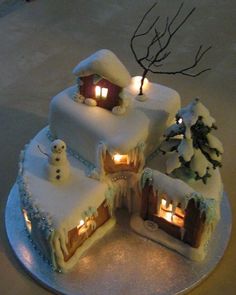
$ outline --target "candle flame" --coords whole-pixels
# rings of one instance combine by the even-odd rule
[[[133,77],[132,81],[133,89],[137,91],[139,91],[141,84],[142,76],[137,76]],[[148,86],[149,82],[147,78],[145,78],[144,81],[143,86],[143,90],[146,90]]]
[[[173,213],[173,205],[170,203],[167,207],[167,203],[166,199],[162,199],[160,209],[159,216],[163,218],[169,222],[174,224],[180,227],[183,227],[184,223],[184,213],[180,208],[176,207],[175,211]]]

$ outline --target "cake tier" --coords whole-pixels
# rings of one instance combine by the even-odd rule
[[[50,109],[50,114],[49,123],[52,136],[64,140],[70,148],[95,166],[97,162],[97,147],[100,142],[104,143],[111,154],[115,153],[126,154],[133,150],[139,143],[145,143],[145,148],[144,155],[148,156],[155,150],[159,143],[159,138],[162,136],[165,129],[171,122],[180,106],[180,98],[177,92],[166,87],[157,84],[149,83],[146,88],[145,93],[148,98],[145,102],[141,102],[135,99],[137,92],[137,87],[134,86],[134,79],[130,86],[124,90],[131,99],[131,104],[127,112],[120,116],[115,115],[111,112],[105,109],[97,107],[90,107],[84,104],[76,102],[72,99],[76,92],[76,87],[71,87],[65,90],[53,98]]]
[[[63,228],[67,231],[77,226],[84,215],[84,212],[92,206],[96,209],[104,201],[104,197],[108,187],[106,183],[95,180],[86,176],[86,167],[76,158],[68,154],[68,158],[70,165],[70,176],[68,181],[64,183],[54,183],[49,181],[46,176],[46,168],[48,161],[47,156],[40,151],[47,153],[50,149],[51,141],[47,137],[48,128],[45,128],[37,134],[27,147],[24,153],[23,170],[23,177],[25,182],[31,193],[33,200],[39,207],[42,212],[48,212],[52,218],[53,226],[56,229]]]

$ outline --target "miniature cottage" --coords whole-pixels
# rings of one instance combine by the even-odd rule
[[[144,171],[142,178],[142,195],[140,216],[144,220],[149,220],[157,224],[159,228],[163,230],[172,236],[190,245],[191,247],[198,248],[202,240],[203,234],[208,234],[213,228],[216,222],[216,201],[213,199],[205,198],[200,194],[194,191],[189,185],[178,179],[174,179],[158,171],[147,168]]]
[[[77,82],[78,84],[78,92],[79,100],[85,101],[86,104],[91,105],[96,105],[103,108],[113,111],[114,113],[123,114],[127,105],[122,90],[129,85],[131,78],[129,73],[125,67],[121,62],[116,56],[116,55],[109,50],[104,49],[98,51],[87,58],[81,62],[74,68],[73,72],[78,78]],[[122,110],[115,108],[119,106],[122,107]]]

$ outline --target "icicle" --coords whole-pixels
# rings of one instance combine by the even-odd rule
[[[68,244],[69,243],[68,230],[67,232],[66,228],[63,229],[64,231],[65,243]]]
[[[157,206],[156,211],[158,216],[159,216],[161,204],[162,199],[161,194],[157,194],[159,193],[155,190],[155,191],[152,192],[157,196]]]
[[[90,219],[86,221],[86,228],[89,229],[89,228],[93,230],[94,231],[96,229],[97,225],[94,219]],[[86,232],[87,234],[87,231]]]
[[[177,207],[179,202],[175,200],[172,200],[172,217],[173,219],[173,215],[175,214],[175,211]]]
[[[137,160],[138,155],[137,150],[137,146],[134,151],[134,166],[136,166],[137,162],[138,158]]]
[[[68,255],[69,253],[66,245],[66,241],[65,234],[63,229],[62,229],[58,231],[58,240],[60,241],[60,245],[65,254]]]
[[[105,206],[107,206],[110,214],[111,216],[113,215],[113,211],[115,198],[115,193],[114,188],[109,187],[105,194],[105,198],[106,202]]]
[[[131,164],[133,161],[133,151],[132,149],[129,153],[129,158]]]
[[[145,164],[145,160],[144,153],[145,144],[144,143],[140,143],[138,147],[138,151],[139,165],[139,170],[140,172],[143,168]]]
[[[168,208],[171,202],[171,201],[170,197],[166,194],[165,195],[166,204],[165,207]]]
[[[148,168],[145,168],[141,177],[141,185],[143,189],[147,181],[147,179],[150,185],[153,181],[153,173],[152,169]]]

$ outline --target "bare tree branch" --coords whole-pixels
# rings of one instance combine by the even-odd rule
[[[200,62],[205,55],[211,48],[211,46],[203,50],[203,46],[200,45],[196,53],[193,61],[191,65],[182,68],[177,70],[163,70],[161,71],[157,69],[166,65],[163,62],[167,60],[171,53],[168,49],[175,35],[184,25],[194,12],[197,8],[193,8],[178,22],[184,6],[184,2],[182,2],[179,7],[172,19],[170,21],[169,17],[166,17],[165,25],[162,31],[157,29],[157,24],[160,19],[160,16],[156,17],[155,19],[144,32],[139,32],[141,29],[144,22],[157,4],[158,3],[154,3],[149,10],[145,13],[134,32],[130,42],[131,49],[137,63],[142,67],[143,71],[140,88],[140,96],[142,93],[142,89],[144,80],[149,71],[150,72],[156,74],[165,74],[170,75],[179,74],[192,77],[196,77],[205,72],[211,70],[208,68],[201,70],[196,73],[191,72]],[[150,32],[154,32],[151,39],[146,48],[145,54],[139,58],[135,48],[135,40],[142,37],[147,36]]]
[[[202,52],[201,51],[202,50],[202,45],[201,45],[198,50],[195,56],[195,57],[194,61],[192,65],[179,70],[173,71],[155,71],[149,68],[150,72],[157,74],[166,74],[170,75],[179,74],[186,75],[184,76],[196,77],[205,72],[211,70],[211,68],[209,68],[202,70],[197,73],[188,73],[188,71],[196,67],[202,59],[207,52],[212,48],[211,46],[207,48]],[[200,51],[202,53],[200,55]]]

